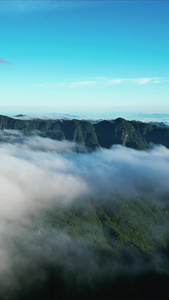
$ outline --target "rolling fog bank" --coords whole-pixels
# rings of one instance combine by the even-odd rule
[[[153,287],[153,300],[157,296],[156,289],[156,281],[163,287],[162,296],[169,282],[168,237],[169,204],[168,200],[169,190],[169,150],[163,146],[157,146],[150,150],[140,151],[118,145],[114,146],[110,149],[100,149],[91,153],[86,152],[85,147],[69,141],[57,141],[35,135],[26,137],[21,131],[9,130],[0,131],[1,142],[0,147],[1,166],[0,179],[0,273],[0,299],[67,299],[71,294],[74,299],[96,298],[101,299],[107,293],[108,299],[145,299],[147,294],[150,300]]]

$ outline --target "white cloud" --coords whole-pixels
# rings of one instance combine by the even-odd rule
[[[90,86],[94,85],[98,83],[97,81],[80,81],[78,82],[73,82],[69,84],[68,83],[68,87],[73,88],[77,87]]]
[[[69,270],[74,270],[82,278],[86,275],[91,279],[99,273],[103,276],[103,265],[99,266],[96,255],[91,253],[89,249],[78,244],[78,240],[73,240],[66,232],[42,227],[43,233],[41,235],[41,227],[36,231],[29,218],[30,214],[40,221],[42,209],[55,210],[57,203],[68,205],[75,200],[77,205],[82,200],[84,205],[88,199],[97,199],[97,201],[115,200],[118,196],[137,200],[137,196],[150,195],[152,201],[164,194],[169,195],[169,150],[164,147],[158,147],[150,151],[138,151],[120,146],[116,146],[109,150],[104,149],[91,153],[73,153],[75,144],[67,142],[59,142],[39,137],[24,137],[19,131],[1,131],[0,140],[8,135],[8,143],[0,143],[1,168],[0,177],[0,189],[1,193],[0,202],[0,293],[1,299],[15,299],[10,297],[10,293],[31,283],[45,278],[45,271],[49,263],[54,267],[60,265]],[[124,268],[123,259],[121,264],[112,260],[108,262],[111,274],[119,272],[119,268]],[[68,250],[75,255],[74,261]],[[14,140],[21,138],[21,143]],[[75,260],[77,255],[79,261]]]
[[[159,80],[154,80],[153,83],[161,83],[161,81]]]
[[[147,77],[139,78],[114,78],[114,79],[103,77],[95,77],[95,78],[91,80],[87,80],[70,82],[47,83],[43,84],[34,84],[33,87],[38,88],[49,88],[53,89],[62,88],[72,88],[91,87],[102,87],[118,85],[124,83],[131,83],[140,85],[144,85],[150,83],[160,83],[169,81],[168,79],[160,78]]]
[[[140,78],[136,79],[134,80],[135,79],[131,79],[131,81],[135,81],[137,83],[141,85],[143,84],[147,84],[148,82],[152,82],[153,80],[153,78]]]
[[[98,81],[90,80],[86,80],[88,81],[83,81],[67,82],[62,82],[51,84],[34,84],[33,87],[37,87],[52,88],[72,88],[87,87],[95,85],[99,82]]]
[[[154,82],[154,78],[117,78],[119,79],[115,79],[109,80],[107,81],[107,85],[114,85],[126,82],[139,84],[140,85],[146,84],[150,82]]]
[[[109,80],[107,83],[107,85],[116,85],[121,83],[125,80],[123,79],[111,79],[113,80]]]

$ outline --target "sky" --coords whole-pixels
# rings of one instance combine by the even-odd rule
[[[0,1],[0,108],[2,112],[14,112],[23,113],[27,111],[38,112],[94,112],[116,111],[152,113],[169,113],[169,1],[23,1]]]

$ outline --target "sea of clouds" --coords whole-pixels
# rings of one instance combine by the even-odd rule
[[[55,208],[56,204],[66,207],[75,202],[80,203],[81,199],[96,199],[101,202],[111,198],[113,202],[120,197],[131,200],[140,197],[147,197],[148,200],[156,205],[161,205],[159,198],[167,202],[169,193],[169,149],[159,146],[147,151],[139,151],[116,145],[109,149],[100,149],[91,153],[87,152],[83,146],[66,141],[56,141],[35,135],[25,137],[20,131],[8,130],[0,130],[0,244],[0,296],[4,299],[13,299],[15,293],[20,291],[23,286],[30,286],[33,282],[45,280],[47,274],[46,270],[48,265],[63,267],[69,273],[77,274],[78,282],[86,278],[90,282],[94,276],[101,278],[108,272],[115,275],[122,271],[129,272],[124,267],[121,257],[116,257],[114,261],[101,265],[97,258],[88,247],[84,249],[78,240],[72,240],[70,236],[61,230],[57,235],[51,229],[50,233],[42,235],[31,227],[30,215],[36,217],[42,210]],[[135,253],[135,259],[132,260],[130,272],[138,272],[143,269],[143,258]],[[157,257],[153,259],[152,265],[163,272],[167,272],[165,257]]]

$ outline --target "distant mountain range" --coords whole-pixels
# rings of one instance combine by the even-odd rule
[[[161,144],[168,148],[169,148],[169,127],[160,125],[161,126],[154,125],[149,123],[145,123],[137,121],[128,121],[122,118],[118,118],[114,120],[90,121],[73,119],[71,120],[47,120],[39,119],[23,120],[19,118],[13,118],[1,115],[0,116],[0,129],[11,129],[20,130],[26,134],[29,134],[35,131],[42,137],[48,137],[55,140],[67,140],[80,143],[92,149],[99,147],[109,148],[113,145],[118,144],[140,150],[144,150],[149,148],[151,144]]]
[[[68,120],[72,119],[85,120],[95,120],[93,121],[102,120],[113,120],[120,117],[130,121],[135,120],[147,123],[153,122],[154,123],[158,122],[157,123],[161,122],[169,126],[169,114],[165,113],[154,113],[130,112],[126,112],[118,111],[120,112],[111,111],[103,112],[105,111],[97,112],[87,112],[79,111],[67,113],[63,112],[62,113],[56,112],[41,112],[43,111],[36,112],[34,111],[26,112],[25,113],[23,109],[23,113],[18,114],[17,113],[15,117],[25,120],[38,118],[41,119],[51,119],[56,120],[61,119]],[[8,113],[3,112],[1,111],[3,115],[8,115],[6,116],[12,117],[14,116],[14,112]]]

